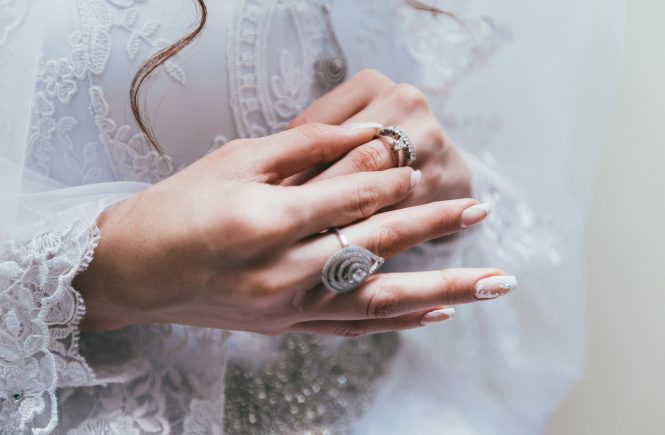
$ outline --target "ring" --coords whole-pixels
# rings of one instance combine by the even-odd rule
[[[395,153],[398,163],[398,167],[405,166],[416,160],[416,154],[415,147],[409,136],[400,129],[393,126],[387,126],[389,127],[384,127],[379,130],[379,136],[385,137],[392,140],[391,147],[392,151]]]
[[[330,290],[339,293],[347,293],[359,287],[363,282],[377,271],[384,263],[384,259],[361,247],[349,244],[348,240],[344,234],[337,228],[334,229],[343,247],[331,255],[323,267],[321,276],[324,286]]]

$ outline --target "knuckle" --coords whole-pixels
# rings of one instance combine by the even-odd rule
[[[243,279],[243,293],[254,301],[257,305],[261,305],[266,299],[271,299],[276,294],[280,292],[280,290],[265,273],[259,272],[248,273]],[[263,311],[257,314],[260,318],[259,320],[264,323],[268,323],[274,320],[274,316],[271,316],[270,312]]]
[[[355,211],[359,216],[361,220],[372,215],[377,209],[381,197],[378,187],[364,183],[359,185],[358,186],[356,192],[356,200]]]
[[[304,125],[309,123],[308,119],[303,115],[301,114],[302,115],[298,115],[289,122],[288,128],[294,128],[299,126]]]
[[[449,271],[443,271],[440,277],[440,285],[443,290],[442,295],[442,299],[441,303],[445,305],[453,305],[459,302],[458,298],[455,291],[453,291],[455,282],[451,275]]]
[[[325,125],[318,123],[306,123],[295,128],[306,140],[318,143],[326,136]]]
[[[370,251],[374,252],[383,257],[389,258],[394,256],[402,250],[402,231],[400,227],[393,223],[387,223],[378,227],[374,232],[369,244],[370,246]]]
[[[396,318],[392,320],[391,320],[388,326],[391,331],[400,331],[414,328],[416,326],[413,322],[403,318]]]
[[[353,338],[359,337],[363,336],[367,334],[367,330],[363,327],[359,325],[344,324],[335,328],[333,331],[333,335],[342,337]]]
[[[425,137],[428,142],[432,144],[437,148],[442,149],[445,143],[445,136],[443,131],[438,122],[434,121],[429,123],[421,129],[421,134]]]
[[[458,230],[460,227],[460,218],[461,214],[457,213],[450,209],[444,208],[443,210],[439,209],[434,212],[431,219],[432,224],[434,228],[433,228],[437,236],[442,236]]]
[[[388,80],[386,76],[380,72],[374,69],[366,68],[357,73],[354,79],[362,82],[367,85],[374,86],[378,83]]]
[[[276,206],[272,207],[245,207],[240,210],[236,210],[229,213],[231,222],[228,228],[234,228],[234,232],[237,237],[232,238],[242,244],[247,253],[254,255],[258,254],[257,250],[262,251],[267,247],[272,246],[283,239],[292,230],[291,225],[292,218],[289,217],[289,213],[285,207]],[[270,209],[270,213],[265,212]]]
[[[354,167],[360,172],[377,171],[386,167],[386,162],[389,156],[385,146],[377,141],[373,141],[360,147],[356,148],[352,154],[354,154]]]
[[[400,299],[400,289],[393,286],[382,286],[379,290],[371,295],[368,301],[366,311],[366,315],[368,319],[383,318],[388,318],[393,316],[398,313],[398,307]]]
[[[428,105],[427,98],[425,94],[420,90],[414,86],[407,83],[403,83],[396,85],[395,90],[395,95],[401,104],[407,107],[412,108],[426,106]]]
[[[395,193],[398,199],[409,193],[411,190],[411,177],[412,171],[405,170],[400,172],[404,175],[398,177],[394,177],[393,179],[395,183],[394,189],[394,193]]]

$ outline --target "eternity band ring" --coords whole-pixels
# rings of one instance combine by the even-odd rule
[[[333,253],[328,259],[323,267],[321,277],[323,285],[328,289],[337,293],[347,293],[357,288],[380,268],[384,264],[385,260],[381,257],[361,247],[349,244],[347,237],[337,228],[333,228],[341,242],[342,248]]]
[[[384,127],[379,130],[379,136],[387,138],[390,142],[391,150],[395,153],[396,159],[398,163],[398,167],[406,166],[416,160],[416,152],[415,147],[411,139],[404,131],[397,127],[391,126]]]

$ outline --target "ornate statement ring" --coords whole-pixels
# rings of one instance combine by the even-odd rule
[[[415,146],[407,134],[399,128],[392,126],[384,127],[379,130],[379,136],[387,138],[391,141],[391,148],[395,155],[398,163],[398,167],[406,166],[415,161],[416,155]]]
[[[359,287],[363,282],[377,271],[384,263],[384,259],[361,247],[349,244],[348,240],[344,234],[337,228],[333,228],[342,244],[342,248],[331,255],[323,267],[321,278],[324,285],[327,289],[339,293],[347,293]]]

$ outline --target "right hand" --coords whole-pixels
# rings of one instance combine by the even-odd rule
[[[352,149],[371,140],[376,130],[361,130],[317,124],[307,124],[269,137],[234,141],[169,178],[102,213],[98,221],[102,238],[90,267],[78,275],[73,284],[85,297],[87,312],[81,327],[91,330],[107,330],[140,323],[175,323],[271,334],[291,332],[349,335],[419,327],[425,314],[444,305],[476,301],[474,289],[480,279],[504,273],[495,269],[466,269],[419,273],[377,274],[351,293],[340,295],[325,290],[320,283],[320,271],[327,258],[341,246],[335,235],[319,233],[331,227],[342,227],[352,243],[388,258],[414,245],[458,231],[464,211],[478,203],[470,199],[441,202],[377,214],[379,210],[403,200],[412,190],[413,169],[407,167],[346,175],[304,185],[288,187],[279,185],[285,178],[319,164],[336,161]]]

